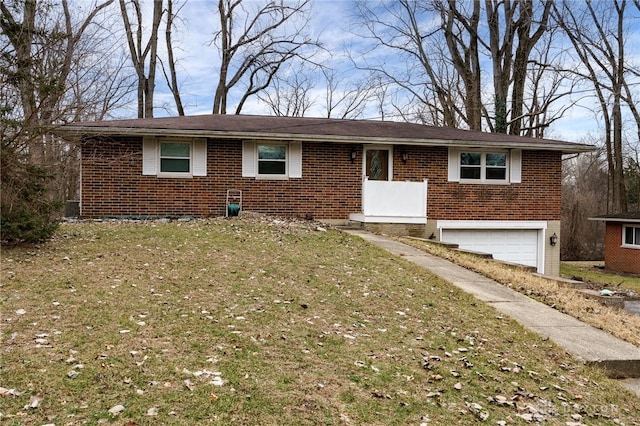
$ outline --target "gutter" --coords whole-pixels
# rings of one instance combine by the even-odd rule
[[[442,146],[474,148],[488,147],[533,150],[560,151],[564,154],[590,152],[596,150],[596,146],[571,143],[564,144],[559,142],[541,144],[517,142],[509,143],[485,141],[467,141],[451,139],[388,138],[390,137],[354,136],[258,132],[167,129],[82,126],[67,125],[59,128],[53,132],[72,142],[78,142],[87,136],[143,136],[221,138],[239,140],[275,140],[279,141],[292,140],[304,142],[319,142],[361,144],[375,144],[429,146]]]

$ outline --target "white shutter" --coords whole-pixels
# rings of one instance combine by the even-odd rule
[[[192,146],[193,152],[193,159],[192,172],[193,176],[207,176],[207,139],[195,139]]]
[[[143,140],[143,145],[142,162],[143,160],[142,173],[144,175],[157,175],[158,164],[157,143],[156,139],[151,137],[144,137]]]
[[[288,174],[290,178],[302,178],[302,142],[291,142],[289,145],[289,170]]]
[[[510,183],[521,183],[521,172],[522,154],[522,150],[516,149],[512,149],[510,157]]]
[[[256,177],[256,146],[255,142],[249,141],[243,141],[242,146],[242,177]]]
[[[459,153],[459,149],[455,148],[449,148],[448,157],[448,181],[458,182],[460,179],[460,166]]]

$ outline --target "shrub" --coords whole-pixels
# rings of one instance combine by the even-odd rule
[[[2,167],[2,201],[0,209],[0,240],[1,244],[33,243],[40,242],[50,238],[58,227],[57,214],[62,206],[60,202],[50,200],[47,196],[48,189],[47,184],[53,178],[44,168],[21,162],[14,162],[8,167]],[[3,166],[8,166],[7,162],[3,160]],[[7,154],[6,150],[3,154],[5,160]]]

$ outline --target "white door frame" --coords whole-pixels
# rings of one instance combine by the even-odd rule
[[[372,150],[384,150],[388,151],[388,181],[393,181],[393,145],[371,145],[364,145],[363,149],[362,170],[362,175],[367,177],[366,164],[366,157],[367,151]]]

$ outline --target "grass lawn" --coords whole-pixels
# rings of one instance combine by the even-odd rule
[[[93,424],[142,425],[384,425],[525,424],[542,420],[549,424],[640,424],[640,400],[596,369],[582,365],[553,345],[417,266],[337,230],[318,230],[310,223],[256,218],[164,223],[95,223],[63,224],[54,240],[35,248],[2,248],[0,284],[0,423],[8,425],[70,425]]]
[[[561,262],[561,276],[568,278],[575,277],[579,277],[584,281],[599,284],[604,288],[614,288],[618,287],[631,290],[640,294],[640,277],[637,276],[617,274],[611,271],[600,269],[593,266],[599,262],[590,262],[584,261],[582,262]]]

